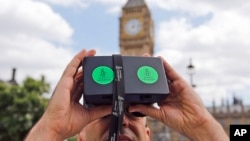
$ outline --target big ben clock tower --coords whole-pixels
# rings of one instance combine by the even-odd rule
[[[128,0],[127,2],[122,9],[122,14],[120,18],[120,35],[119,39],[120,45],[120,53],[123,55],[140,56],[146,53],[153,55],[154,45],[154,26],[149,9],[146,4],[144,0]]]

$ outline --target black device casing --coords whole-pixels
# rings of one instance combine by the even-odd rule
[[[124,83],[125,103],[132,104],[148,104],[158,102],[166,98],[169,93],[169,90],[167,80],[161,59],[154,57],[144,57],[126,56],[122,56],[123,67],[124,75]],[[113,86],[112,82],[105,85],[99,84],[94,81],[92,77],[92,73],[94,69],[100,66],[106,66],[113,69],[113,63],[112,56],[95,56],[93,57],[85,57],[83,61],[83,76],[84,86],[83,90],[84,96],[84,102],[87,104],[99,105],[104,104],[112,104]],[[141,82],[137,76],[138,69],[143,66],[149,66],[154,68],[158,73],[158,80],[152,84],[148,84]]]

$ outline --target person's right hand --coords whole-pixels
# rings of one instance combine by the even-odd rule
[[[139,105],[131,106],[129,109],[130,112],[139,112],[152,117],[162,122],[171,128],[177,131],[194,140],[203,140],[201,141],[210,140],[218,140],[223,141],[228,139],[222,127],[215,120],[205,107],[202,101],[198,95],[190,85],[180,76],[177,73],[164,59],[162,59],[167,78],[172,82],[169,84],[170,92],[169,96],[164,100],[158,103],[160,109],[155,108],[150,105]],[[217,138],[220,136],[225,138]],[[215,138],[211,138],[215,136]]]
[[[54,91],[50,100],[47,108],[45,112],[37,124],[33,128],[26,139],[27,140],[62,140],[74,135],[80,132],[82,128],[92,121],[98,119],[111,113],[111,106],[99,106],[91,108],[87,108],[80,104],[79,101],[82,95],[83,89],[83,77],[81,71],[76,73],[81,65],[82,60],[86,57],[95,55],[95,50],[85,51],[87,50],[83,50],[77,54],[68,65],[65,70]]]

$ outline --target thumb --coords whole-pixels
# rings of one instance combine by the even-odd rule
[[[152,105],[145,105],[139,104],[137,105],[133,105],[129,107],[129,112],[138,112],[143,114],[149,116],[158,120],[161,120],[162,116],[161,110],[160,109],[155,107]]]
[[[105,116],[111,114],[112,108],[110,105],[100,105],[102,106],[93,107],[89,109],[88,109],[90,120],[89,118],[89,122],[90,122]]]

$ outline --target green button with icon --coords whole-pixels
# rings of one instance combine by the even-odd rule
[[[158,73],[153,67],[149,66],[143,66],[139,68],[137,72],[137,76],[141,82],[148,84],[155,84],[153,83],[157,82],[158,78]]]
[[[98,84],[105,85],[106,85],[112,82],[114,78],[114,74],[113,70],[109,67],[105,66],[101,66],[97,67],[93,70],[92,75],[93,80]]]

